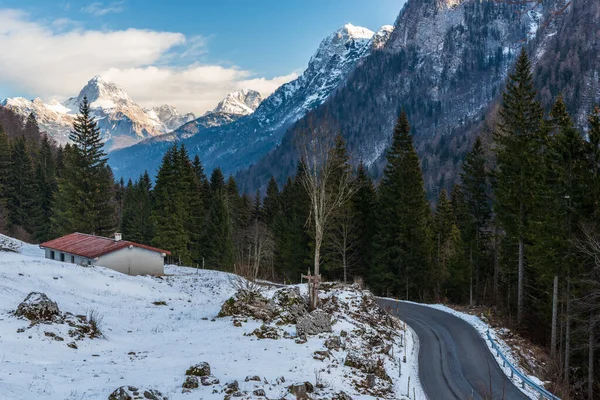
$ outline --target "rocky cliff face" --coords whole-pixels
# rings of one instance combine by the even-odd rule
[[[243,117],[230,124],[207,128],[203,117],[176,130],[170,137],[182,138],[192,155],[199,153],[208,171],[219,165],[226,173],[233,173],[254,163],[278,145],[286,129],[309,112],[319,106],[341,86],[356,67],[373,49],[382,46],[391,33],[391,27],[387,26],[376,34],[367,29],[347,24],[323,40],[304,72],[299,78],[282,86],[260,104],[254,113]],[[146,141],[112,154],[109,162],[118,176],[137,176],[146,169],[155,173],[168,143],[160,138]]]
[[[180,115],[174,107],[165,105],[151,109],[143,109],[128,96],[119,86],[100,77],[96,76],[88,82],[78,95],[67,100],[64,105],[55,100],[45,104],[41,99],[28,100],[23,98],[8,98],[3,101],[2,105],[11,109],[26,118],[31,112],[35,115],[41,130],[46,132],[59,144],[63,145],[67,143],[75,116],[84,97],[87,96],[92,110],[92,115],[96,118],[108,151],[132,145],[146,138],[157,136],[169,132],[195,118],[193,114]]]
[[[250,115],[256,110],[262,101],[262,97],[260,93],[256,91],[248,89],[243,89],[243,90],[230,93],[221,101],[213,111],[213,113],[219,113],[239,115]]]
[[[554,16],[562,0],[549,0],[536,7],[492,0],[409,0],[397,18],[393,32],[386,44],[364,59],[344,85],[326,102],[310,115],[313,125],[327,126],[345,135],[354,162],[362,161],[366,163],[375,177],[381,176],[385,150],[389,144],[399,110],[406,109],[411,123],[415,144],[421,157],[426,186],[432,198],[437,195],[438,190],[456,181],[463,156],[470,147],[475,136],[482,132],[482,121],[503,89],[507,75],[521,47],[526,45],[533,54],[539,43],[546,43],[554,33],[547,27],[565,23],[565,15]],[[270,175],[276,176],[280,182],[294,171],[297,155],[294,149],[294,137],[307,122],[305,118],[285,134],[280,146],[249,169],[237,174],[243,190],[252,190],[265,184]]]

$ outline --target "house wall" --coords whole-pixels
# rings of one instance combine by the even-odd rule
[[[57,251],[58,250],[45,249],[45,258],[54,260],[61,261],[61,254],[64,254],[64,262],[70,263],[74,263],[80,265],[90,265],[94,262],[88,259],[89,258],[79,256],[77,255],[73,255],[69,253]],[[54,254],[54,257],[51,255]]]
[[[160,253],[136,247],[121,249],[99,257],[97,261],[94,261],[94,265],[101,266],[115,270],[122,273],[133,275],[140,275],[144,274],[155,275],[160,275],[164,274],[164,259]]]

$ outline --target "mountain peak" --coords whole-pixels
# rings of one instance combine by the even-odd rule
[[[260,93],[254,90],[248,89],[245,88],[239,91],[235,91],[228,94],[226,96],[217,106],[213,111],[216,113],[224,113],[242,115],[248,115],[253,113],[262,101],[262,97]]]
[[[377,50],[383,48],[384,46],[391,36],[394,30],[394,26],[390,25],[384,25],[373,35],[372,40],[372,48]]]
[[[346,36],[349,38],[360,39],[371,39],[375,33],[366,28],[354,25],[350,23],[346,23],[343,27],[339,29],[336,33]]]
[[[85,87],[80,92],[77,98],[72,98],[67,101],[67,104],[73,109],[78,109],[74,106],[78,106],[82,101],[85,96],[88,100],[92,108],[114,108],[120,105],[132,104],[132,100],[130,98],[124,91],[124,90],[112,82],[98,75],[88,81]]]

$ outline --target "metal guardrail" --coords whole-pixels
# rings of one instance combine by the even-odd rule
[[[554,395],[545,389],[541,387],[535,383],[530,379],[515,368],[501,351],[496,343],[491,336],[489,329],[487,332],[487,338],[490,342],[492,347],[496,352],[496,353],[503,361],[503,367],[508,367],[511,372],[511,378],[512,380],[515,374],[521,381],[521,387],[525,389],[525,385],[529,386],[539,394],[539,399],[541,400],[545,399],[552,400],[560,400],[560,398]]]

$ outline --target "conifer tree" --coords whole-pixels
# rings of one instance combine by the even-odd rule
[[[535,204],[536,193],[543,176],[543,148],[542,109],[536,98],[536,93],[533,87],[530,62],[524,48],[517,60],[515,71],[510,75],[508,84],[504,93],[500,113],[501,121],[495,135],[497,164],[495,193],[496,199],[495,210],[500,227],[504,230],[507,236],[505,244],[517,243],[517,248],[515,252],[512,246],[505,246],[507,254],[517,253],[516,267],[517,271],[517,319],[520,324],[523,320],[525,297],[525,258],[528,236],[531,232],[530,216]]]
[[[2,126],[0,124],[0,210],[0,229],[7,233],[8,225],[8,212],[7,208],[8,200],[8,188],[11,154],[10,145],[6,134]]]
[[[262,220],[273,230],[273,224],[276,217],[280,210],[280,197],[279,188],[277,183],[274,177],[272,176],[268,183],[265,197],[263,201],[262,212]]]
[[[375,215],[376,194],[374,185],[370,177],[365,166],[361,161],[357,169],[356,179],[357,191],[352,200],[352,208],[354,212],[354,222],[358,236],[356,246],[356,253],[357,261],[353,268],[351,268],[351,274],[356,277],[366,277],[371,260],[372,252],[372,243],[374,232],[374,226],[373,222]]]
[[[22,136],[15,140],[11,147],[10,167],[9,167],[7,183],[7,206],[9,223],[13,232],[19,228],[24,230],[30,234],[33,233],[33,228],[36,212],[34,170],[27,143],[25,138]]]
[[[44,134],[41,144],[35,172],[35,201],[37,205],[37,211],[35,217],[35,236],[38,241],[42,242],[51,239],[52,221],[52,209],[54,194],[57,188],[55,161],[51,145],[47,137]]]
[[[460,239],[460,232],[455,223],[455,218],[450,200],[445,189],[442,189],[439,196],[434,220],[435,248],[435,267],[431,276],[432,281],[435,283],[434,290],[435,301],[438,302],[442,299],[443,293],[443,287],[450,274],[452,268],[451,265],[457,263],[459,258],[461,244]]]
[[[123,214],[122,227],[121,227],[124,238],[136,242],[150,245],[153,238],[153,226],[151,221],[152,209],[152,182],[146,170],[135,183],[129,181],[125,189]]]
[[[228,195],[224,180],[223,175],[220,169],[216,167],[211,176],[211,198],[209,207],[204,225],[203,240],[206,265],[210,268],[214,268],[229,271],[233,270],[234,256],[232,221],[228,204]]]
[[[430,278],[432,246],[430,227],[431,211],[427,200],[418,156],[413,146],[408,119],[403,110],[395,127],[391,145],[386,154],[387,162],[379,192],[379,200],[377,208],[377,230],[374,240],[375,257],[369,280],[370,284],[381,293],[390,292],[403,295],[404,298],[423,300],[431,297],[433,290]]]
[[[491,215],[491,204],[489,196],[490,189],[488,175],[485,168],[486,160],[481,140],[478,136],[472,149],[466,156],[462,165],[461,180],[461,186],[467,206],[469,217],[469,221],[462,231],[466,251],[469,257],[471,276],[471,283],[475,285],[469,290],[478,297],[480,289],[480,280],[491,275],[487,259],[487,243],[489,239],[489,227]]]
[[[73,143],[65,157],[65,166],[63,170],[53,208],[53,227],[58,235],[62,235],[77,231],[83,233],[106,235],[113,233],[116,225],[116,208],[114,198],[114,180],[111,169],[107,164],[107,156],[103,149],[102,141],[97,123],[92,116],[88,100],[85,96],[79,108],[79,114],[76,118],[69,138]]]
[[[152,218],[154,233],[152,244],[157,247],[171,251],[172,255],[178,262],[189,265],[191,261],[191,255],[189,250],[190,240],[186,225],[188,216],[187,209],[187,196],[180,186],[180,178],[182,172],[181,152],[175,143],[166,151],[157,175],[154,192],[154,203],[152,213]]]

